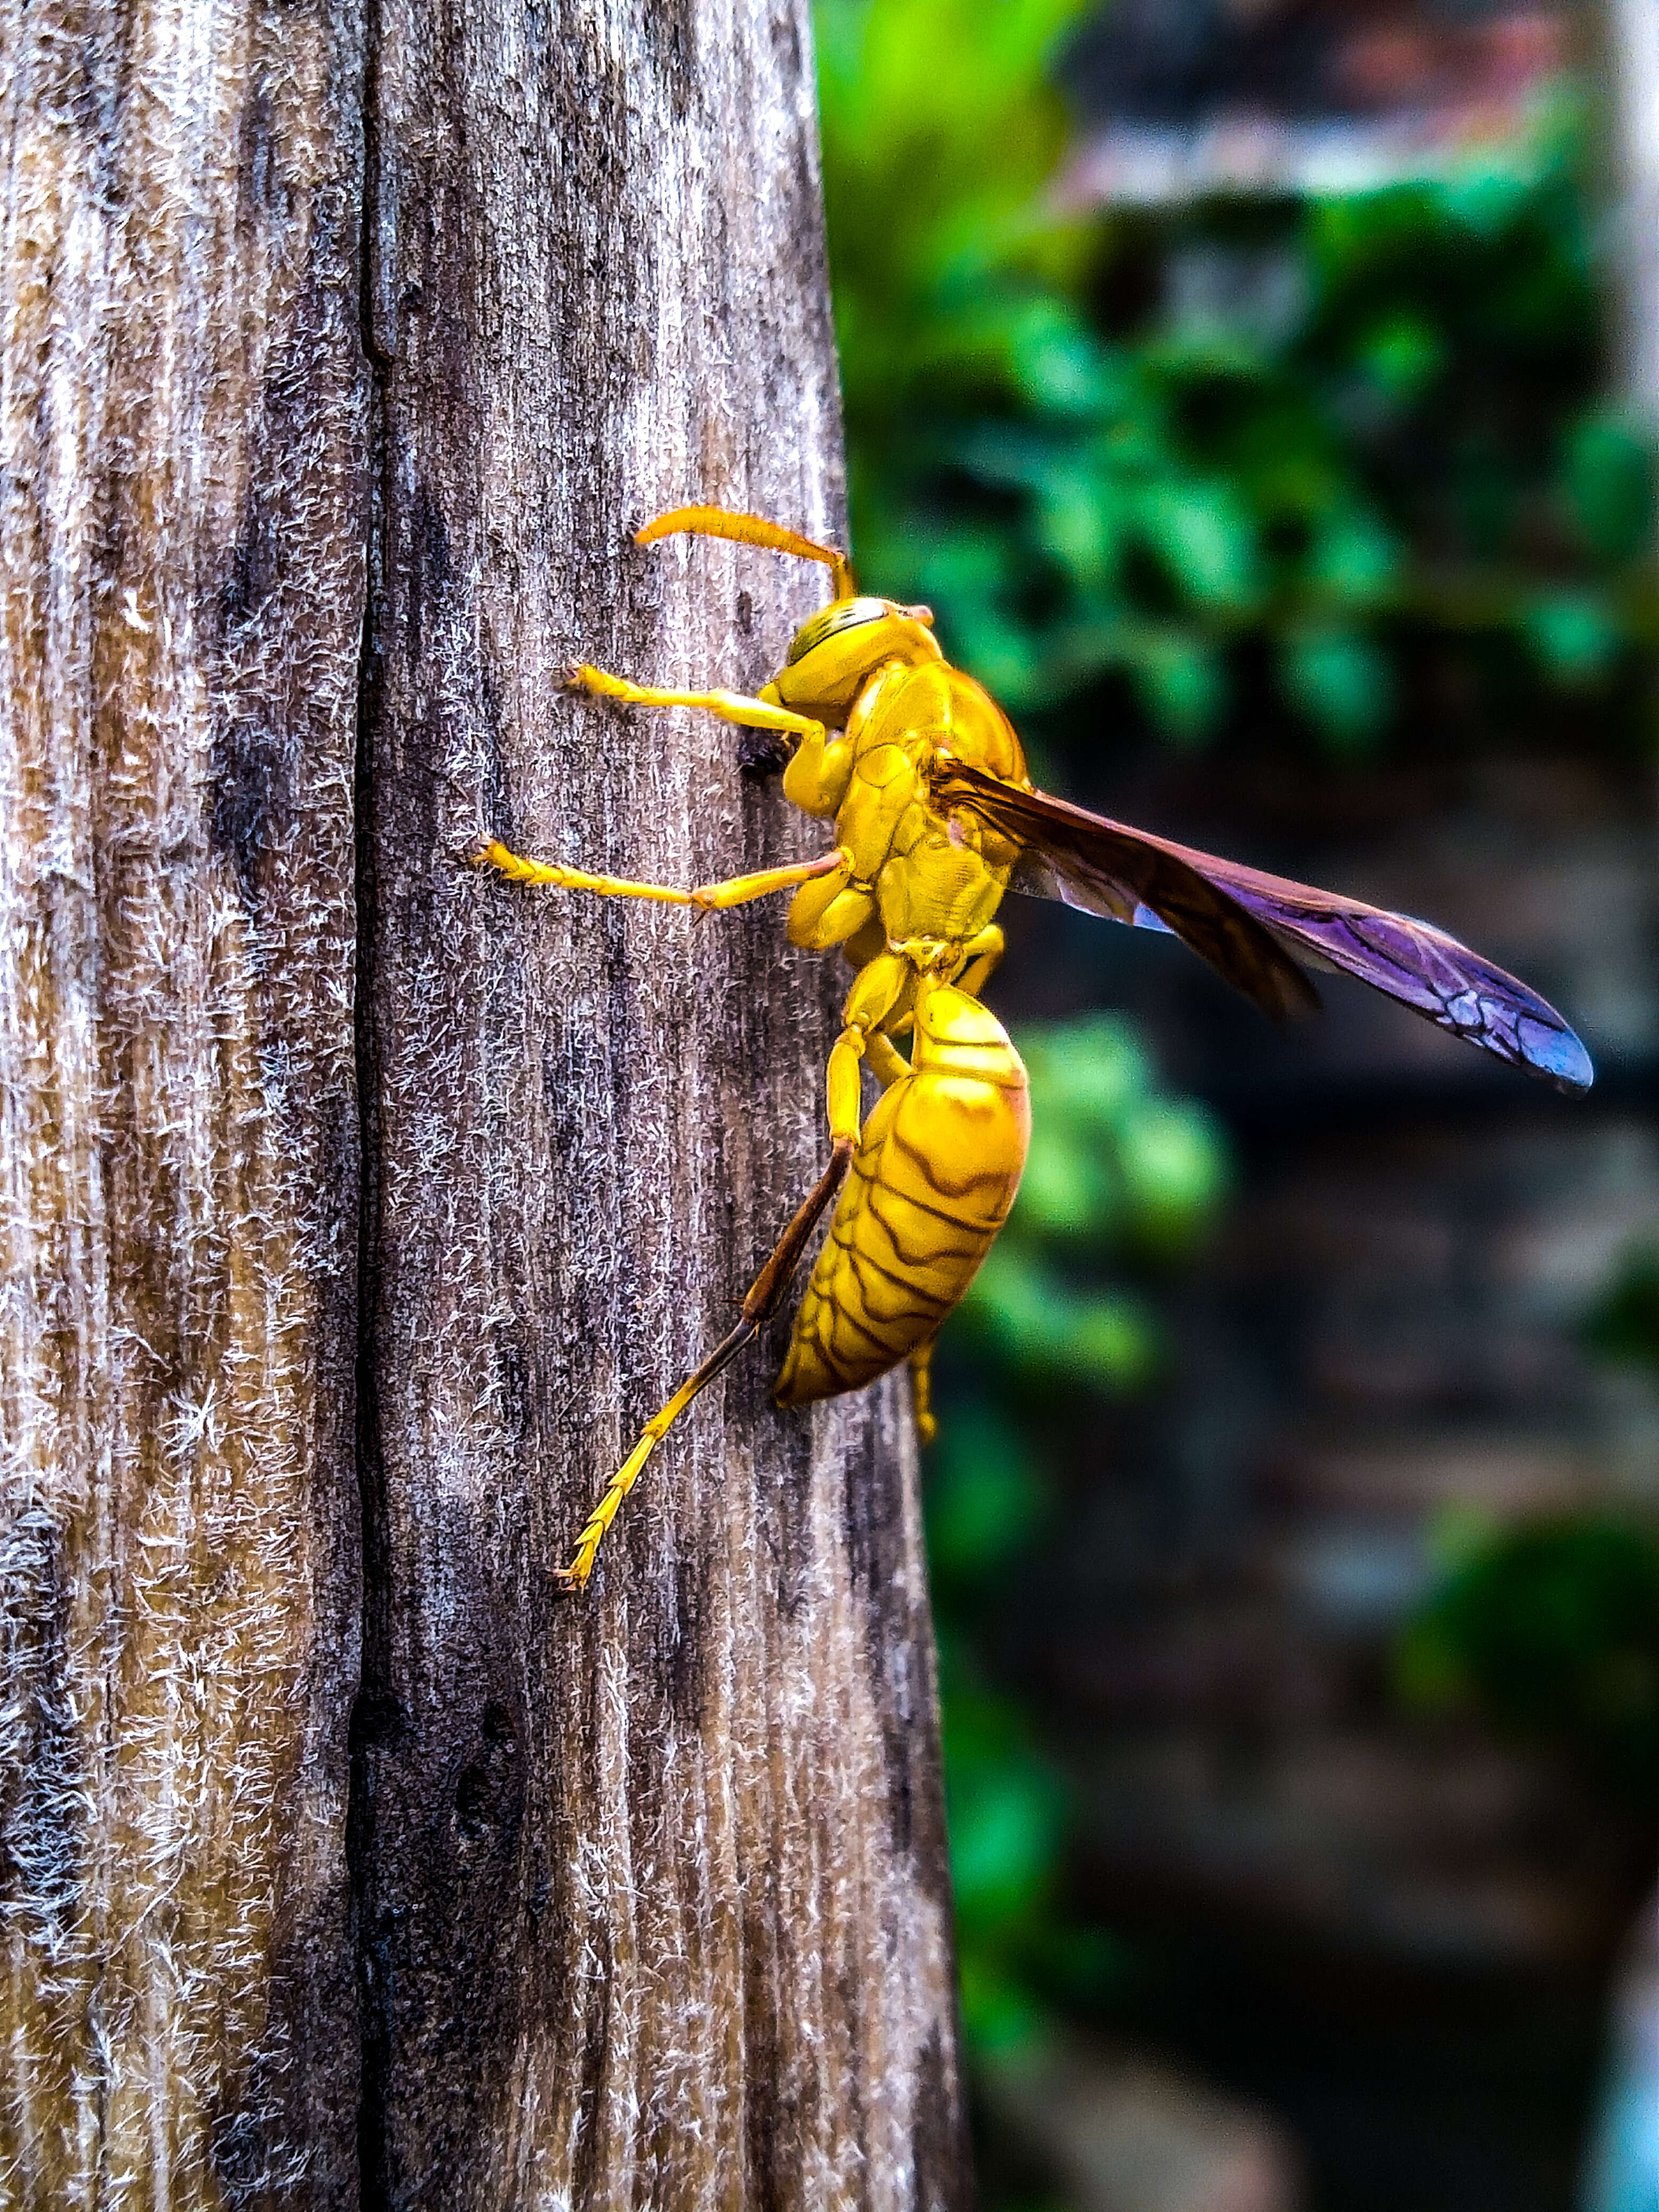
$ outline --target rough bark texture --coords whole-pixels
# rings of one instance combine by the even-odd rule
[[[701,924],[682,912],[521,890],[468,873],[453,857],[486,831],[544,855],[683,884],[808,852],[821,832],[736,778],[734,732],[707,717],[626,713],[560,696],[559,670],[578,656],[659,683],[760,682],[825,587],[818,571],[721,546],[633,548],[629,533],[657,510],[698,497],[837,529],[836,397],[823,273],[805,3],[526,9],[383,0],[373,133],[381,525],[369,685],[374,1203],[367,1297],[377,1387],[366,1414],[369,1577],[356,1860],[367,1954],[367,2171],[398,2204],[938,2205],[958,2199],[959,2130],[926,1597],[902,1393],[795,1418],[768,1407],[778,1346],[750,1358],[687,1417],[626,1507],[584,1601],[560,1600],[548,1577],[636,1429],[731,1323],[732,1302],[825,1158],[821,1076],[837,977],[783,944],[780,902]]]
[[[309,2186],[325,2201],[356,2100],[343,1736],[356,1673],[356,1508],[350,1426],[358,1131],[353,1099],[351,769],[364,574],[364,389],[356,322],[361,32],[348,0],[300,9],[51,5],[6,9],[0,387],[3,838],[0,842],[0,2198],[15,2207],[191,2205]]]
[[[965,2198],[930,1644],[902,1393],[784,1418],[767,1405],[775,1343],[707,1395],[650,1467],[581,1601],[559,1601],[548,1577],[631,1433],[702,1352],[823,1156],[820,1078],[840,979],[784,946],[777,904],[720,920],[514,890],[459,864],[481,830],[551,855],[685,883],[810,850],[812,829],[735,777],[732,732],[698,718],[617,714],[556,690],[575,653],[662,680],[760,681],[823,584],[769,555],[627,542],[657,507],[700,496],[835,527],[836,433],[803,0],[527,0],[10,5],[0,280],[5,817],[0,864],[3,1755],[0,1780],[0,2198],[21,2205],[957,2205]]]

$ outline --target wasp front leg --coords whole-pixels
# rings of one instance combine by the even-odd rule
[[[659,708],[685,707],[706,710],[729,722],[794,736],[799,741],[813,737],[823,739],[824,724],[765,699],[717,689],[698,691],[645,686],[585,663],[571,666],[565,679],[569,687],[622,702]]]

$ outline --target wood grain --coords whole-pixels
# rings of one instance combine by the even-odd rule
[[[347,0],[6,0],[0,387],[4,823],[0,842],[0,2198],[22,2207],[957,2205],[967,2202],[931,1645],[903,1393],[781,1417],[767,1402],[779,1342],[711,1390],[651,1465],[580,1602],[557,1600],[549,1577],[626,1442],[703,1351],[824,1158],[822,1071],[843,977],[785,946],[778,904],[715,920],[514,890],[460,864],[481,831],[554,855],[684,884],[812,850],[813,827],[735,774],[733,733],[695,717],[623,714],[557,689],[576,653],[655,678],[761,681],[823,589],[817,572],[726,546],[633,548],[638,522],[692,497],[760,507],[816,532],[839,528],[838,441],[804,1]]]
[[[362,29],[349,6],[46,3],[4,9],[0,356],[0,696],[5,702],[0,878],[0,2198],[25,2208],[350,2201],[357,2050],[343,1833],[358,1606],[351,1401],[357,1202],[352,1013],[353,757],[364,583],[366,393],[356,324]]]

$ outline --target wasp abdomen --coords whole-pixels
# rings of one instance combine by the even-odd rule
[[[1025,1070],[1003,1029],[979,1002],[948,987],[936,985],[919,1003],[913,1072],[893,1085],[864,1123],[854,1167],[802,1304],[775,1395],[781,1406],[796,1405],[860,1387],[888,1370],[930,1339],[967,1288],[1012,1206],[1025,1158],[1030,1127]]]

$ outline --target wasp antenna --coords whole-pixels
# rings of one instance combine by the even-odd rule
[[[847,556],[775,522],[753,514],[699,505],[672,510],[657,517],[637,532],[635,543],[645,545],[674,534],[694,534],[764,547],[817,562],[830,568],[836,601],[854,597],[856,588]]]

